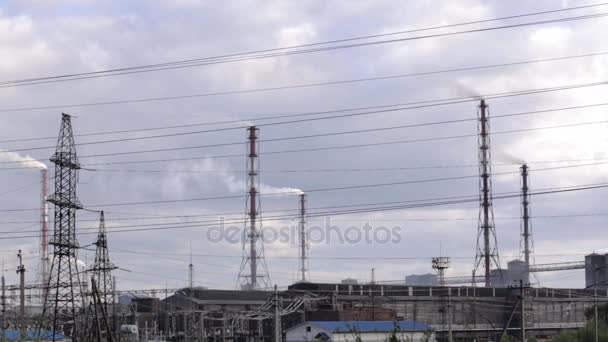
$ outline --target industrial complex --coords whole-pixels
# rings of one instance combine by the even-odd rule
[[[208,57],[158,63],[142,53],[140,66],[32,77],[21,76],[0,82],[0,88],[35,87],[93,79],[101,83],[107,77],[199,67],[191,83],[199,86],[198,76],[222,83],[191,94],[128,97],[114,100],[79,100],[72,104],[43,106],[29,103],[35,96],[26,95],[28,105],[0,111],[53,113],[38,124],[58,132],[40,137],[4,137],[0,143],[0,171],[35,170],[35,182],[3,193],[7,206],[0,208],[3,250],[13,258],[2,259],[0,341],[84,342],[608,342],[608,247],[601,231],[571,249],[564,248],[580,231],[605,226],[606,213],[595,211],[604,203],[588,193],[608,188],[592,168],[584,169],[593,183],[557,177],[537,187],[537,172],[608,164],[608,157],[593,150],[593,157],[562,158],[561,132],[538,138],[556,152],[553,159],[521,160],[495,161],[509,143],[493,146],[504,135],[579,127],[577,141],[598,132],[584,129],[608,124],[602,111],[602,120],[535,126],[528,116],[575,117],[584,109],[604,110],[608,102],[578,103],[565,95],[563,106],[541,107],[520,97],[570,90],[602,95],[589,89],[608,85],[608,81],[556,85],[533,74],[523,81],[545,85],[510,91],[508,72],[495,77],[490,70],[534,65],[547,74],[555,73],[543,63],[567,63],[608,54],[598,51],[551,57],[547,51],[568,51],[575,30],[540,30],[529,38],[534,49],[543,48],[543,58],[429,70],[416,65],[395,75],[383,74],[340,80],[324,79],[321,66],[275,74],[278,57],[441,39],[443,43],[396,50],[385,56],[357,55],[357,69],[383,70],[382,59],[403,61],[418,53],[425,62],[458,60],[448,50],[452,39],[494,31],[505,32],[491,41],[462,46],[478,55],[503,55],[515,47],[490,48],[519,28],[585,21],[608,16],[598,11],[608,3],[585,4],[533,12],[445,24],[442,11],[431,9],[442,25],[391,32],[392,25],[374,22],[381,33],[317,42],[306,40],[325,32],[310,23],[335,4],[301,2],[312,14],[293,25],[260,33],[291,45],[228,54],[220,48]],[[310,99],[304,96],[284,103],[272,97],[248,98],[239,107],[229,101],[212,102],[225,96],[303,91],[346,84],[361,86],[373,101],[390,98],[388,92],[364,82],[403,82],[417,76],[460,95],[371,105],[367,103],[305,112],[299,108]],[[128,32],[139,25],[157,26],[156,18],[176,12],[219,29],[203,33],[222,36],[226,27],[188,12],[204,1],[174,1],[159,13],[138,17],[119,6],[120,31],[108,35],[130,48],[141,40],[158,55],[165,48]],[[318,248],[328,252],[315,254],[313,222],[322,220],[349,240],[348,230],[330,225],[334,215],[351,222],[365,222],[374,238],[388,232],[387,243],[341,243],[328,238]],[[0,6],[0,38],[17,42],[33,25],[21,16],[18,23],[5,24],[6,10]],[[368,222],[398,222],[382,215],[387,212],[405,215],[398,219],[414,221],[403,240],[392,241],[390,227],[371,228]],[[87,44],[77,54],[97,66],[113,61],[101,46]],[[375,16],[366,1],[339,5],[340,17]],[[356,150],[354,155],[319,158],[320,168],[302,167],[311,163],[297,153]],[[170,111],[162,116],[162,124],[126,125],[129,113],[151,113]],[[291,22],[296,15],[272,8],[268,13],[247,13],[248,19]],[[444,9],[457,17],[488,12],[486,5],[473,2]],[[170,38],[201,34],[202,30],[181,29],[181,18],[163,26]],[[357,100],[358,92],[315,93],[315,97],[332,104],[340,99]],[[465,76],[475,72],[497,90],[476,93]],[[197,105],[196,115],[186,106],[165,106],[167,101],[209,99],[209,107]],[[404,111],[424,117],[438,107],[446,118],[400,122]],[[468,138],[468,147],[418,148],[420,143],[451,142]],[[256,31],[233,15],[245,2],[223,7],[233,25]],[[109,20],[65,21],[62,26],[110,27]],[[117,105],[133,106],[115,120],[96,108]],[[567,222],[562,230],[554,228],[565,218],[596,219],[594,228]],[[292,225],[269,241],[265,222]],[[563,275],[564,270],[579,278],[541,284],[543,275]],[[162,84],[163,91],[188,85],[190,74]],[[605,130],[579,146],[608,146]],[[257,81],[290,76],[299,82],[258,86]],[[395,94],[414,92],[427,83],[397,84]],[[369,153],[364,161],[358,150],[394,146],[390,154]],[[232,67],[242,88],[223,90]],[[608,73],[605,59],[580,67]],[[130,159],[132,155],[168,152],[157,159]],[[496,115],[490,111],[503,98],[514,99]],[[275,161],[269,169],[261,168],[269,155],[294,159]],[[269,107],[250,117],[239,114],[239,110],[255,112],[258,101]],[[119,92],[128,86],[116,81],[103,89]],[[80,130],[81,123],[93,118],[96,131]],[[28,197],[36,206],[19,207],[17,196]],[[396,16],[418,14],[408,3]],[[437,164],[409,164],[415,158],[437,160]],[[441,125],[470,124],[464,133]],[[279,141],[288,146],[265,151],[266,144]],[[602,37],[608,30],[588,29],[586,35]],[[458,80],[438,79],[441,74],[462,73]],[[281,104],[290,107],[291,112],[268,114]],[[55,39],[63,47],[75,44],[63,35]],[[363,133],[376,134],[383,141],[351,136]],[[239,153],[200,151],[242,147]],[[47,45],[36,43],[31,49],[43,56]],[[260,67],[254,74],[238,69],[241,65]],[[536,231],[537,218],[554,219]],[[502,130],[495,130],[493,122],[510,119]],[[336,121],[334,132],[329,123],[317,131],[311,125]],[[318,138],[348,137],[323,145]],[[107,144],[114,147],[100,152],[88,147]],[[18,117],[0,120],[4,126],[23,120]],[[141,144],[138,150],[122,149],[124,143]],[[222,72],[209,72],[217,64],[229,64]],[[344,120],[368,118],[347,128]],[[429,173],[429,178],[416,178],[405,172]],[[87,13],[85,4],[65,12]],[[52,141],[46,145],[20,146],[33,141]],[[164,144],[167,138],[180,139],[183,145]],[[391,5],[382,5],[382,17],[389,16]],[[348,182],[340,182],[347,171],[356,175]],[[301,139],[315,139],[311,146],[299,146]],[[200,134],[218,134],[201,144]],[[567,76],[584,71],[562,67]],[[142,82],[141,91],[161,85]],[[579,204],[586,212],[565,212]],[[570,10],[589,14],[567,17]],[[235,33],[235,42],[251,39]],[[35,197],[22,191],[35,186]],[[265,134],[276,126],[281,135]],[[560,193],[559,204],[547,203]],[[433,135],[413,131],[426,127]],[[304,189],[287,187],[292,180]],[[517,111],[522,103],[534,108]],[[319,78],[304,82],[304,74]],[[180,53],[168,49],[166,58]],[[166,162],[167,168],[149,166]],[[468,168],[473,174],[456,173]],[[168,176],[161,185],[158,175]],[[282,127],[294,127],[289,135]],[[60,59],[50,52],[48,60]],[[239,136],[226,138],[229,131]]]
[[[528,165],[521,165],[522,190],[520,195],[522,207],[522,259],[509,261],[506,268],[500,267],[493,220],[489,128],[486,101],[480,100],[479,108],[480,214],[477,257],[471,277],[446,277],[445,271],[450,267],[450,257],[434,257],[429,266],[433,273],[405,276],[401,284],[384,282],[373,275],[371,282],[346,279],[336,284],[312,282],[309,277],[307,231],[307,194],[300,194],[298,258],[299,280],[287,289],[273,290],[264,258],[259,219],[262,212],[258,187],[258,127],[248,127],[247,173],[246,245],[236,290],[217,290],[193,286],[193,267],[190,263],[190,285],[179,289],[149,289],[120,291],[111,273],[118,268],[110,261],[104,211],[100,211],[95,257],[92,267],[82,270],[77,258],[79,245],[75,231],[77,210],[84,208],[77,197],[77,174],[80,167],[75,146],[70,115],[63,114],[56,153],[50,159],[55,164],[54,193],[50,194],[48,171],[42,170],[41,249],[38,284],[25,284],[23,276],[20,285],[3,285],[3,317],[16,329],[5,329],[7,334],[54,340],[76,339],[83,340],[201,341],[346,341],[355,338],[365,341],[383,340],[393,335],[405,341],[497,341],[508,335],[548,339],[564,330],[584,327],[592,310],[608,302],[608,255],[590,254],[580,261],[550,264],[531,264],[531,234],[528,229],[530,217],[528,209],[534,190],[528,186]],[[583,289],[530,287],[530,274],[584,268],[587,286]],[[54,231],[49,230],[48,203],[55,206]],[[23,275],[25,268],[22,264],[18,271]]]

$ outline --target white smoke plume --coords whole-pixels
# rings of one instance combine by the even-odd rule
[[[511,163],[521,165],[526,164],[526,161],[513,155],[503,151],[498,151],[495,156],[500,162],[507,163]]]
[[[284,187],[276,187],[266,184],[260,183],[260,188],[259,190],[262,195],[275,194],[279,194],[282,196],[295,195],[299,195],[305,193],[301,190],[296,188]],[[222,180],[228,188],[229,191],[233,193],[241,193],[246,191],[247,183],[243,180],[238,179],[232,175],[222,174]]]
[[[23,156],[17,153],[0,150],[0,158],[7,161],[18,162],[18,165],[21,166],[34,169],[47,169],[47,166],[43,163],[27,155]]]
[[[255,126],[253,122],[242,120],[244,121],[240,121],[236,124],[240,127],[247,128],[253,126]]]
[[[459,96],[469,97],[481,100],[482,98],[481,94],[474,89],[467,85],[461,81],[454,81],[456,82],[452,82],[451,87],[456,93]]]

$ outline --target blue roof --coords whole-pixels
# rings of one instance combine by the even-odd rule
[[[355,331],[360,332],[388,332],[396,330],[397,331],[432,331],[431,327],[422,323],[414,321],[311,321],[304,324],[314,325],[325,330],[332,332],[351,332]]]
[[[27,330],[26,335],[27,339],[34,340],[38,339],[39,335],[43,340],[49,340],[53,338],[53,333],[50,331],[40,331],[40,336],[38,330]],[[21,334],[20,330],[16,330],[8,329],[6,333],[7,340],[12,341],[16,341],[21,340]],[[65,335],[58,333],[54,333],[56,340],[61,340],[65,339]],[[0,328],[0,338],[2,335],[2,331]]]

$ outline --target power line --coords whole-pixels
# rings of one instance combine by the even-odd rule
[[[258,58],[264,58],[281,56],[283,54],[275,52],[324,45],[349,42],[424,31],[483,23],[527,17],[602,6],[607,5],[608,3],[598,3],[589,5],[564,8],[486,19],[408,30],[346,38],[342,39],[283,47],[228,54],[215,56],[144,65],[130,67],[93,71],[94,72],[75,73],[60,75],[13,80],[1,82],[0,87],[26,85],[55,82],[68,81],[89,78],[111,76],[188,67],[221,63],[240,61]],[[587,19],[602,15],[600,14],[586,16],[574,17],[568,17],[539,22],[535,22],[466,31],[446,33],[419,37],[411,37],[388,41],[379,41],[360,44],[336,46],[309,50],[286,51],[290,54],[295,54],[321,51],[387,43],[459,34],[542,24],[554,22]],[[272,52],[276,54],[258,55]]]
[[[464,168],[478,168],[480,165],[471,163],[472,164],[454,164],[401,167],[356,168],[315,169],[298,169],[268,170],[259,171],[262,173],[330,173],[337,172],[341,173],[346,172],[368,172],[391,171],[407,171],[437,169]],[[142,169],[89,169],[86,171],[101,172],[113,172],[136,173],[244,173],[247,171],[239,170],[219,170],[215,169],[199,170],[174,170],[170,169],[166,170]],[[549,163],[559,163],[577,161],[581,161],[578,159],[574,159],[569,161],[560,160],[550,161],[527,161],[526,164]],[[493,163],[492,167],[501,167],[519,165],[519,163]],[[608,158],[593,158],[589,160],[608,160]],[[600,165],[606,163],[594,163],[588,165]],[[576,164],[571,166],[573,168],[580,164]]]
[[[478,134],[466,134],[460,135],[391,141],[386,142],[346,145],[301,149],[263,152],[259,153],[264,155],[330,150],[389,145],[458,139],[474,137]],[[262,140],[268,142],[310,138],[325,136],[330,136],[397,129],[435,125],[449,123],[472,121],[475,119],[461,119],[457,120],[452,120],[428,123],[415,124],[360,130],[336,132],[309,135],[278,138]],[[117,152],[79,156],[82,159],[87,158],[126,155],[183,150],[200,149],[216,147],[239,145],[245,144],[241,142],[226,143],[167,148],[133,151]],[[608,123],[608,120],[596,121],[550,126],[492,132],[493,135],[534,131],[548,129],[554,129]],[[211,158],[223,158],[240,157],[243,155],[237,154],[226,155],[206,156],[200,159]],[[17,149],[6,152],[13,152],[28,151],[41,148],[35,148],[31,149]],[[23,163],[22,161],[5,161],[0,164],[14,164]],[[88,164],[88,166],[97,165],[108,165],[117,163],[102,163],[98,164]],[[502,117],[519,115],[523,115],[523,113],[504,115]],[[130,161],[124,163],[139,163],[143,161]],[[46,149],[51,147],[43,147]]]
[[[201,257],[208,258],[206,257],[221,258],[242,258],[242,255],[211,254],[206,254],[196,253],[192,254],[174,253],[153,252],[117,249],[111,249],[112,252],[135,254],[163,256],[179,256],[188,257],[191,255],[195,257]],[[395,257],[390,256],[388,257],[372,257],[366,256],[362,257],[348,256],[350,257],[328,256],[311,256],[310,259],[325,260],[430,260],[435,258],[431,256],[427,257],[405,257],[401,256]],[[538,255],[544,257],[581,256],[586,255],[579,253],[563,253],[559,254],[550,254]],[[298,259],[297,256],[277,256],[266,256],[266,258],[273,259]],[[474,257],[466,256],[451,256],[452,259],[474,259]]]
[[[379,108],[394,107],[415,104],[453,100],[453,99],[446,99],[407,103],[351,108],[336,110],[323,111],[283,115],[278,115],[263,117],[252,117],[241,119],[198,123],[136,129],[94,132],[82,134],[75,134],[74,136],[79,137],[117,134],[174,129],[226,124],[239,123],[252,120],[259,121],[263,121],[280,118],[314,115],[353,111],[366,110]],[[607,105],[607,103],[594,104],[566,107],[541,111],[527,112],[521,114],[547,112],[563,110],[577,109]],[[47,140],[55,140],[57,137],[35,137],[33,138],[11,139],[0,141],[0,143]],[[184,132],[180,134],[192,134],[216,132],[241,129],[241,127],[228,127],[202,131],[188,132]],[[280,124],[287,124],[303,121],[299,120],[295,121],[280,122],[265,124],[259,124],[256,126],[268,126]],[[360,115],[382,113],[382,111],[372,112],[347,114],[346,116],[359,116]],[[428,106],[420,106],[422,107],[399,108],[388,110],[392,111],[423,108]],[[327,117],[317,118],[311,120],[319,120],[344,117],[344,116],[331,116]],[[462,103],[472,101],[476,101],[477,99],[472,100],[467,96],[465,101],[448,103],[449,104]],[[173,135],[158,135],[158,137],[171,136]],[[501,93],[498,95],[503,95],[507,93]],[[486,97],[493,95],[489,93]],[[455,98],[459,100],[464,98]],[[127,140],[118,140],[122,142]]]
[[[438,182],[478,178],[478,175],[468,175],[464,176],[436,178],[383,183],[348,185],[349,186],[331,187],[317,188],[302,190],[306,193],[360,189],[400,185],[418,184],[432,182]],[[103,208],[120,206],[143,205],[156,204],[177,203],[203,201],[241,198],[246,197],[243,195],[232,195],[228,196],[222,196],[182,199],[162,200],[133,202],[113,203],[97,204],[89,205],[85,208]],[[274,196],[300,194],[300,190],[289,191],[261,194],[264,196]],[[560,167],[556,167],[534,170],[537,171],[551,170],[584,166],[597,165],[598,163]],[[38,208],[29,208],[27,209],[0,209],[0,212],[13,212],[24,211],[41,210]],[[495,176],[515,174],[519,174],[518,170],[511,172],[494,173]]]
[[[316,112],[270,116],[262,119],[280,118],[315,115],[381,108],[403,106],[408,106],[410,107],[394,108],[374,111],[351,113],[322,117],[269,123],[256,125],[259,127],[298,123],[303,122],[350,117],[384,113],[396,111],[416,109],[462,103],[476,101],[480,97],[488,99],[492,99],[515,96],[527,95],[548,92],[566,90],[603,85],[608,84],[608,80],[603,82],[598,82],[545,88],[515,91],[481,95],[474,97],[464,97],[428,100],[397,104],[354,108]],[[237,127],[229,127],[209,130],[158,135],[154,136],[127,138],[78,144],[83,145],[112,142],[118,142],[143,139],[205,133],[223,131],[241,129]],[[585,105],[554,109],[506,114],[498,117],[525,115],[564,110],[587,108],[607,105],[607,103],[601,103],[597,104]],[[12,150],[6,150],[10,152],[29,151],[39,149],[49,149],[55,147],[42,147]],[[227,143],[223,144],[207,145],[210,147],[237,145],[243,143]],[[0,164],[17,163],[24,163],[22,162],[0,162]],[[428,123],[424,125],[438,124],[440,123]],[[82,159],[88,156],[81,156]],[[237,120],[240,122],[244,120]]]
[[[425,138],[370,143],[332,146],[311,148],[260,152],[259,155],[266,155],[292,153],[309,152],[367,147],[424,142],[449,140],[476,137],[479,136],[476,134],[459,135]],[[125,155],[181,150],[198,149],[211,147],[215,147],[219,145],[241,145],[244,143],[229,143],[225,144],[203,145],[197,146],[179,147],[167,149],[161,149],[138,151],[130,151],[80,156],[80,158],[85,158],[109,156]],[[578,123],[522,129],[503,131],[498,131],[490,133],[494,135],[515,133],[551,129],[582,126],[608,123],[608,120],[597,121]],[[315,137],[312,135],[306,136],[281,138],[273,139],[273,141],[299,139]],[[229,155],[207,156],[204,158],[216,158],[243,157],[240,154],[236,155]],[[351,134],[349,133],[336,133],[325,134],[325,136],[330,136],[342,134]]]
[[[265,139],[260,140],[260,142],[268,142],[321,137],[350,134],[373,132],[410,128],[459,123],[476,121],[478,119],[472,118],[465,118],[461,119],[457,119],[418,123],[405,125],[397,125],[386,127],[374,128],[355,130],[324,133],[310,135]],[[229,127],[216,129],[175,133],[136,137],[88,142],[76,144],[76,146],[91,145],[120,142],[139,140],[182,136],[232,130],[240,130],[240,127]],[[492,119],[497,119],[527,115],[541,114],[550,112],[570,110],[606,106],[608,103],[597,103],[599,104],[582,105],[541,110],[494,115]],[[258,127],[297,123],[329,118],[331,117],[318,118],[290,121],[284,121],[258,125]],[[53,146],[45,146],[7,150],[2,152],[18,152],[49,149],[56,148]],[[209,145],[205,145],[205,147],[219,147],[246,144],[241,142],[234,143],[225,143]],[[375,110],[374,112],[356,113],[356,115],[371,114],[379,113]],[[402,110],[400,108],[389,110]]]
[[[475,202],[479,199],[470,199],[472,200],[449,201],[425,203],[414,205],[408,205],[384,207],[378,207],[353,210],[311,213],[307,216],[311,217],[334,215],[344,215],[358,213],[365,213],[383,211],[429,207],[468,203]],[[538,191],[530,194],[534,196],[558,193],[564,193],[587,190],[592,190],[608,188],[608,184],[602,183],[602,184],[579,187],[570,187],[559,190]],[[164,230],[194,228],[201,228],[211,226],[216,226],[216,224],[207,225],[201,224],[190,226],[159,227],[151,228],[132,229],[114,230],[109,230],[107,233],[130,232]],[[37,235],[32,235],[28,236],[0,237],[0,240],[6,240],[28,238],[35,238],[40,237]],[[493,198],[499,200],[503,199],[519,197],[519,194],[497,196]],[[264,219],[267,221],[279,221],[293,216],[288,217]],[[95,231],[79,233],[82,235],[97,234]],[[244,223],[244,221],[238,223]]]
[[[201,94],[194,94],[173,96],[155,97],[134,99],[105,101],[87,103],[43,106],[14,108],[0,109],[0,112],[14,112],[38,110],[60,109],[81,107],[102,106],[135,103],[165,101],[204,97],[217,95],[221,93],[203,93]],[[352,44],[348,46],[333,47],[324,49],[318,49],[314,51],[305,51],[312,52],[362,46],[367,45],[373,45],[418,39],[439,37],[467,33],[480,32],[493,30],[543,24],[596,18],[608,16],[608,13],[601,13],[601,14],[564,18],[531,23],[509,25],[500,27],[480,29],[448,33],[398,39],[376,42],[357,44]],[[286,55],[304,53],[304,51],[295,51],[282,54]],[[260,55],[252,58],[262,58]],[[264,58],[269,57],[275,56],[264,56]]]

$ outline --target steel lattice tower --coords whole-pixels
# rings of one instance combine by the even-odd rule
[[[110,306],[113,305],[114,292],[113,283],[112,272],[116,267],[110,260],[109,256],[106,230],[105,223],[104,211],[100,212],[99,230],[97,240],[95,243],[96,247],[95,261],[92,268],[88,269],[91,271],[96,283],[96,287],[100,302],[106,313],[110,313]]]
[[[259,186],[259,169],[257,136],[259,129],[254,126],[247,127],[249,133],[248,137],[247,172],[248,178],[247,189],[245,231],[243,248],[244,252],[239,274],[238,281],[242,289],[266,289],[270,288],[270,280],[264,256],[264,248],[261,233],[262,224],[260,214],[261,210],[260,203],[260,198],[258,190]]]
[[[76,340],[81,328],[79,320],[83,303],[81,284],[77,267],[77,251],[79,247],[75,232],[76,218],[76,210],[83,208],[77,197],[76,190],[80,166],[77,157],[71,124],[71,116],[62,113],[62,122],[55,153],[50,160],[55,166],[55,191],[47,200],[54,205],[54,232],[53,237],[49,244],[54,247],[44,306],[43,317],[50,317],[49,328],[53,331],[62,331]],[[53,333],[53,342],[56,337]]]
[[[493,210],[492,199],[491,160],[490,138],[489,135],[490,130],[489,113],[485,100],[482,99],[479,106],[478,115],[479,147],[480,201],[480,207],[477,240],[477,250],[475,263],[473,273],[473,282],[475,282],[475,276],[479,267],[483,262],[485,286],[490,288],[491,284],[491,271],[492,265],[496,266],[499,273],[501,272],[500,263],[498,252]]]

